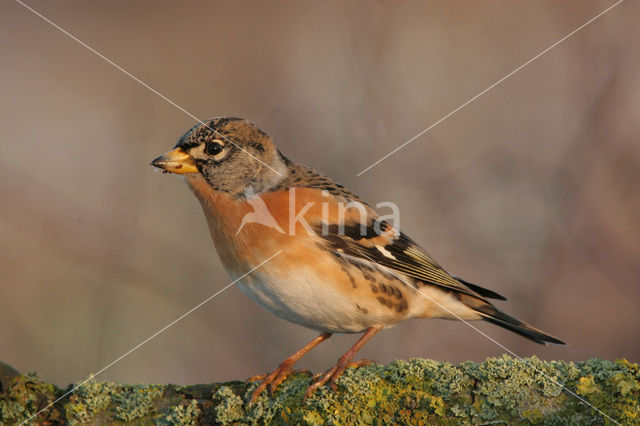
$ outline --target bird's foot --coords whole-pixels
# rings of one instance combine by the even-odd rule
[[[314,392],[321,386],[329,382],[331,387],[335,392],[337,389],[337,381],[342,375],[346,368],[355,368],[368,365],[372,363],[372,361],[365,359],[350,362],[349,360],[341,358],[334,366],[325,373],[321,375],[315,375],[313,378],[314,382],[308,387],[303,398],[303,400],[313,395]]]
[[[254,403],[262,392],[269,386],[271,393],[274,393],[278,386],[290,375],[296,372],[300,372],[311,376],[312,373],[308,369],[296,370],[293,369],[293,362],[284,361],[273,371],[267,375],[257,375],[252,377],[249,381],[255,381],[262,380],[262,382],[253,392],[250,400],[250,404]]]
[[[265,374],[260,374],[262,375],[255,375],[246,380],[252,383],[254,382],[263,380],[266,376]]]

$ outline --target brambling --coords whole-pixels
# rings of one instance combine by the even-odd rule
[[[311,384],[304,397],[309,396],[320,386],[329,382],[335,390],[336,382],[358,351],[380,330],[412,318],[439,318],[463,320],[484,320],[510,330],[538,343],[565,344],[558,339],[498,310],[488,299],[506,300],[503,296],[450,274],[413,240],[395,228],[341,184],[307,167],[292,162],[279,151],[270,137],[249,121],[231,117],[213,119],[193,127],[181,137],[173,149],[152,161],[152,165],[165,171],[182,175],[202,206],[210,232],[222,264],[241,289],[255,302],[283,319],[316,330],[321,334],[285,360],[263,380],[252,396],[253,402],[269,385],[272,391],[291,373],[295,362],[334,333],[364,333],[351,349],[340,358],[335,365]]]

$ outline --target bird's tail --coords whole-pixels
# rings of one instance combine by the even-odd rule
[[[543,344],[552,343],[550,344],[567,345],[563,341],[515,318],[505,313],[500,311],[492,304],[467,296],[462,298],[463,303],[475,310],[484,320],[509,330],[538,343]]]

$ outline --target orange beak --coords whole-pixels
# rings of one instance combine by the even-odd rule
[[[199,172],[192,157],[180,148],[176,148],[153,160],[150,164],[167,172],[179,174],[192,173]]]

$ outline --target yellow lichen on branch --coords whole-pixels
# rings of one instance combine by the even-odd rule
[[[348,369],[338,383],[337,392],[323,386],[313,397],[303,402],[302,397],[311,378],[303,373],[295,374],[282,384],[272,396],[266,391],[253,406],[246,403],[257,383],[241,381],[191,386],[161,385],[126,385],[90,380],[32,420],[39,422],[79,424],[94,423],[125,424],[129,423],[184,424],[481,424],[640,424],[640,367],[624,360],[613,362],[595,359],[584,362],[542,361],[534,357],[522,360],[504,357],[487,359],[484,363],[467,362],[456,364],[420,359],[393,362],[386,366],[375,364],[355,369]],[[7,389],[0,393],[0,424],[21,423],[72,388],[61,389],[43,382],[32,374],[14,377]]]

